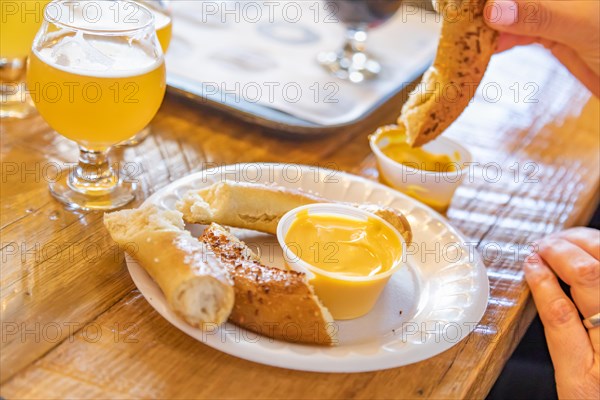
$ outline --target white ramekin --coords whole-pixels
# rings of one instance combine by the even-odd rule
[[[390,158],[383,153],[382,148],[389,144],[389,139],[381,136],[395,126],[386,126],[379,129],[369,137],[370,146],[376,157],[381,180],[388,185],[426,204],[439,211],[443,211],[447,209],[456,190],[467,175],[469,164],[472,160],[472,155],[468,150],[454,140],[441,136],[423,146],[424,150],[438,154],[445,154],[455,159],[455,154],[459,154],[459,159],[454,165],[457,170],[449,172],[432,172],[405,165]]]
[[[306,274],[316,293],[335,319],[353,319],[368,313],[375,304],[385,285],[391,277],[403,264],[403,256],[406,252],[406,244],[401,234],[390,224],[378,216],[348,205],[329,203],[307,205],[291,210],[282,217],[277,228],[277,238],[284,251],[284,257],[287,265],[292,269]],[[332,215],[362,220],[373,219],[390,228],[392,232],[395,232],[401,246],[396,263],[387,271],[371,276],[348,276],[324,270],[312,265],[296,255],[285,240],[286,235],[299,212],[306,211],[310,214],[319,214]]]

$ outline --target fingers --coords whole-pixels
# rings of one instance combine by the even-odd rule
[[[592,367],[594,360],[594,354],[590,339],[580,319],[575,307],[562,290],[555,276],[543,260],[538,255],[532,255],[526,261],[524,267],[526,280],[530,288],[541,320],[543,324],[548,345],[557,376],[568,374],[579,377]]]
[[[581,42],[581,38],[594,36],[596,31],[588,32],[594,26],[587,21],[598,6],[586,0],[557,0],[553,1],[541,0],[489,0],[485,9],[486,22],[493,28],[500,31],[515,34],[535,37],[537,36],[576,47]]]
[[[559,277],[571,287],[571,292],[574,300],[582,314],[586,317],[600,312],[600,262],[580,247],[560,237],[549,237],[541,242],[539,247],[538,254],[556,273]]]
[[[600,80],[590,67],[583,61],[577,52],[567,45],[558,43],[555,45],[550,47],[550,50],[557,59],[594,95],[600,98]]]
[[[600,42],[598,30],[600,23],[600,1],[572,0],[488,0],[484,12],[485,20],[489,26],[501,32],[497,51],[502,51],[518,45],[523,45],[535,42],[541,43],[551,51],[558,60],[596,96],[600,96],[600,81],[598,77],[597,63],[598,46]],[[582,58],[581,54],[591,54]]]
[[[559,232],[553,235],[554,236],[562,238],[578,246],[584,250],[597,260],[600,260],[600,230],[584,227],[576,227],[578,228],[573,228]]]
[[[518,35],[504,32],[499,35],[498,40],[496,52],[500,52],[505,51],[512,48],[516,46],[526,45],[531,44],[537,42],[537,38],[528,36]]]

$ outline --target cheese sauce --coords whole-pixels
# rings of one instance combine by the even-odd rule
[[[387,146],[382,148],[382,152],[387,156],[395,161],[410,167],[432,172],[453,172],[457,171],[457,164],[455,159],[445,154],[435,154],[427,151],[422,148],[412,148],[406,143],[391,143]]]
[[[375,219],[362,220],[334,215],[320,214],[309,214],[307,209],[297,214],[285,237],[285,241],[289,248],[300,258],[306,262],[322,270],[346,276],[373,276],[391,269],[400,257],[402,246],[395,231]]]
[[[380,149],[388,157],[397,162],[410,167],[426,171],[441,173],[456,172],[459,168],[460,154],[457,152],[451,155],[445,154],[436,154],[428,151],[421,147],[411,147],[406,141],[406,136],[402,129],[390,130],[381,135],[378,141],[380,143],[386,137],[389,143]]]

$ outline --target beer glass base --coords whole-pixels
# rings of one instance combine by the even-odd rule
[[[70,186],[67,181],[69,177],[65,177],[55,182],[50,183],[49,188],[52,196],[58,200],[70,209],[88,211],[107,211],[117,209],[126,205],[135,199],[135,191],[136,187],[135,183],[131,183],[121,182],[116,186],[109,193],[101,195],[96,195],[84,194],[74,190]]]
[[[354,83],[358,83],[376,78],[381,71],[381,65],[366,53],[360,52],[348,52],[343,50],[338,52],[323,52],[319,54],[317,59],[320,65],[324,67],[329,73],[341,79],[350,81]]]
[[[376,78],[380,73],[382,68],[380,63],[371,56],[366,50],[367,33],[368,27],[366,23],[359,23],[347,27],[346,34],[346,40],[342,48],[337,51],[321,52],[317,57],[317,61],[331,74],[341,79],[349,81],[353,83],[360,83],[364,81]]]

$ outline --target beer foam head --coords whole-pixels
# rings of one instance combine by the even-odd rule
[[[34,53],[44,62],[56,68],[75,74],[100,77],[123,77],[144,74],[158,67],[162,62],[162,57],[153,57],[151,52],[147,51],[143,46],[130,44],[126,40],[116,37],[94,38],[84,38],[81,33],[74,36],[65,36],[60,39],[51,47],[44,47],[39,50],[34,49]]]
[[[146,8],[140,16],[149,17],[150,26],[138,18],[139,24],[127,24],[128,16],[122,12],[131,6],[130,14],[134,19],[139,6],[134,3],[121,1],[58,1],[50,4],[60,6],[55,13],[58,20],[51,19],[52,10],[46,10],[46,19],[59,29],[47,34],[43,43],[35,43],[33,50],[40,60],[56,68],[75,74],[99,77],[123,77],[144,74],[158,67],[164,61],[153,31],[153,16]],[[94,18],[85,15],[87,4],[95,4],[101,9],[100,13],[92,14]]]

